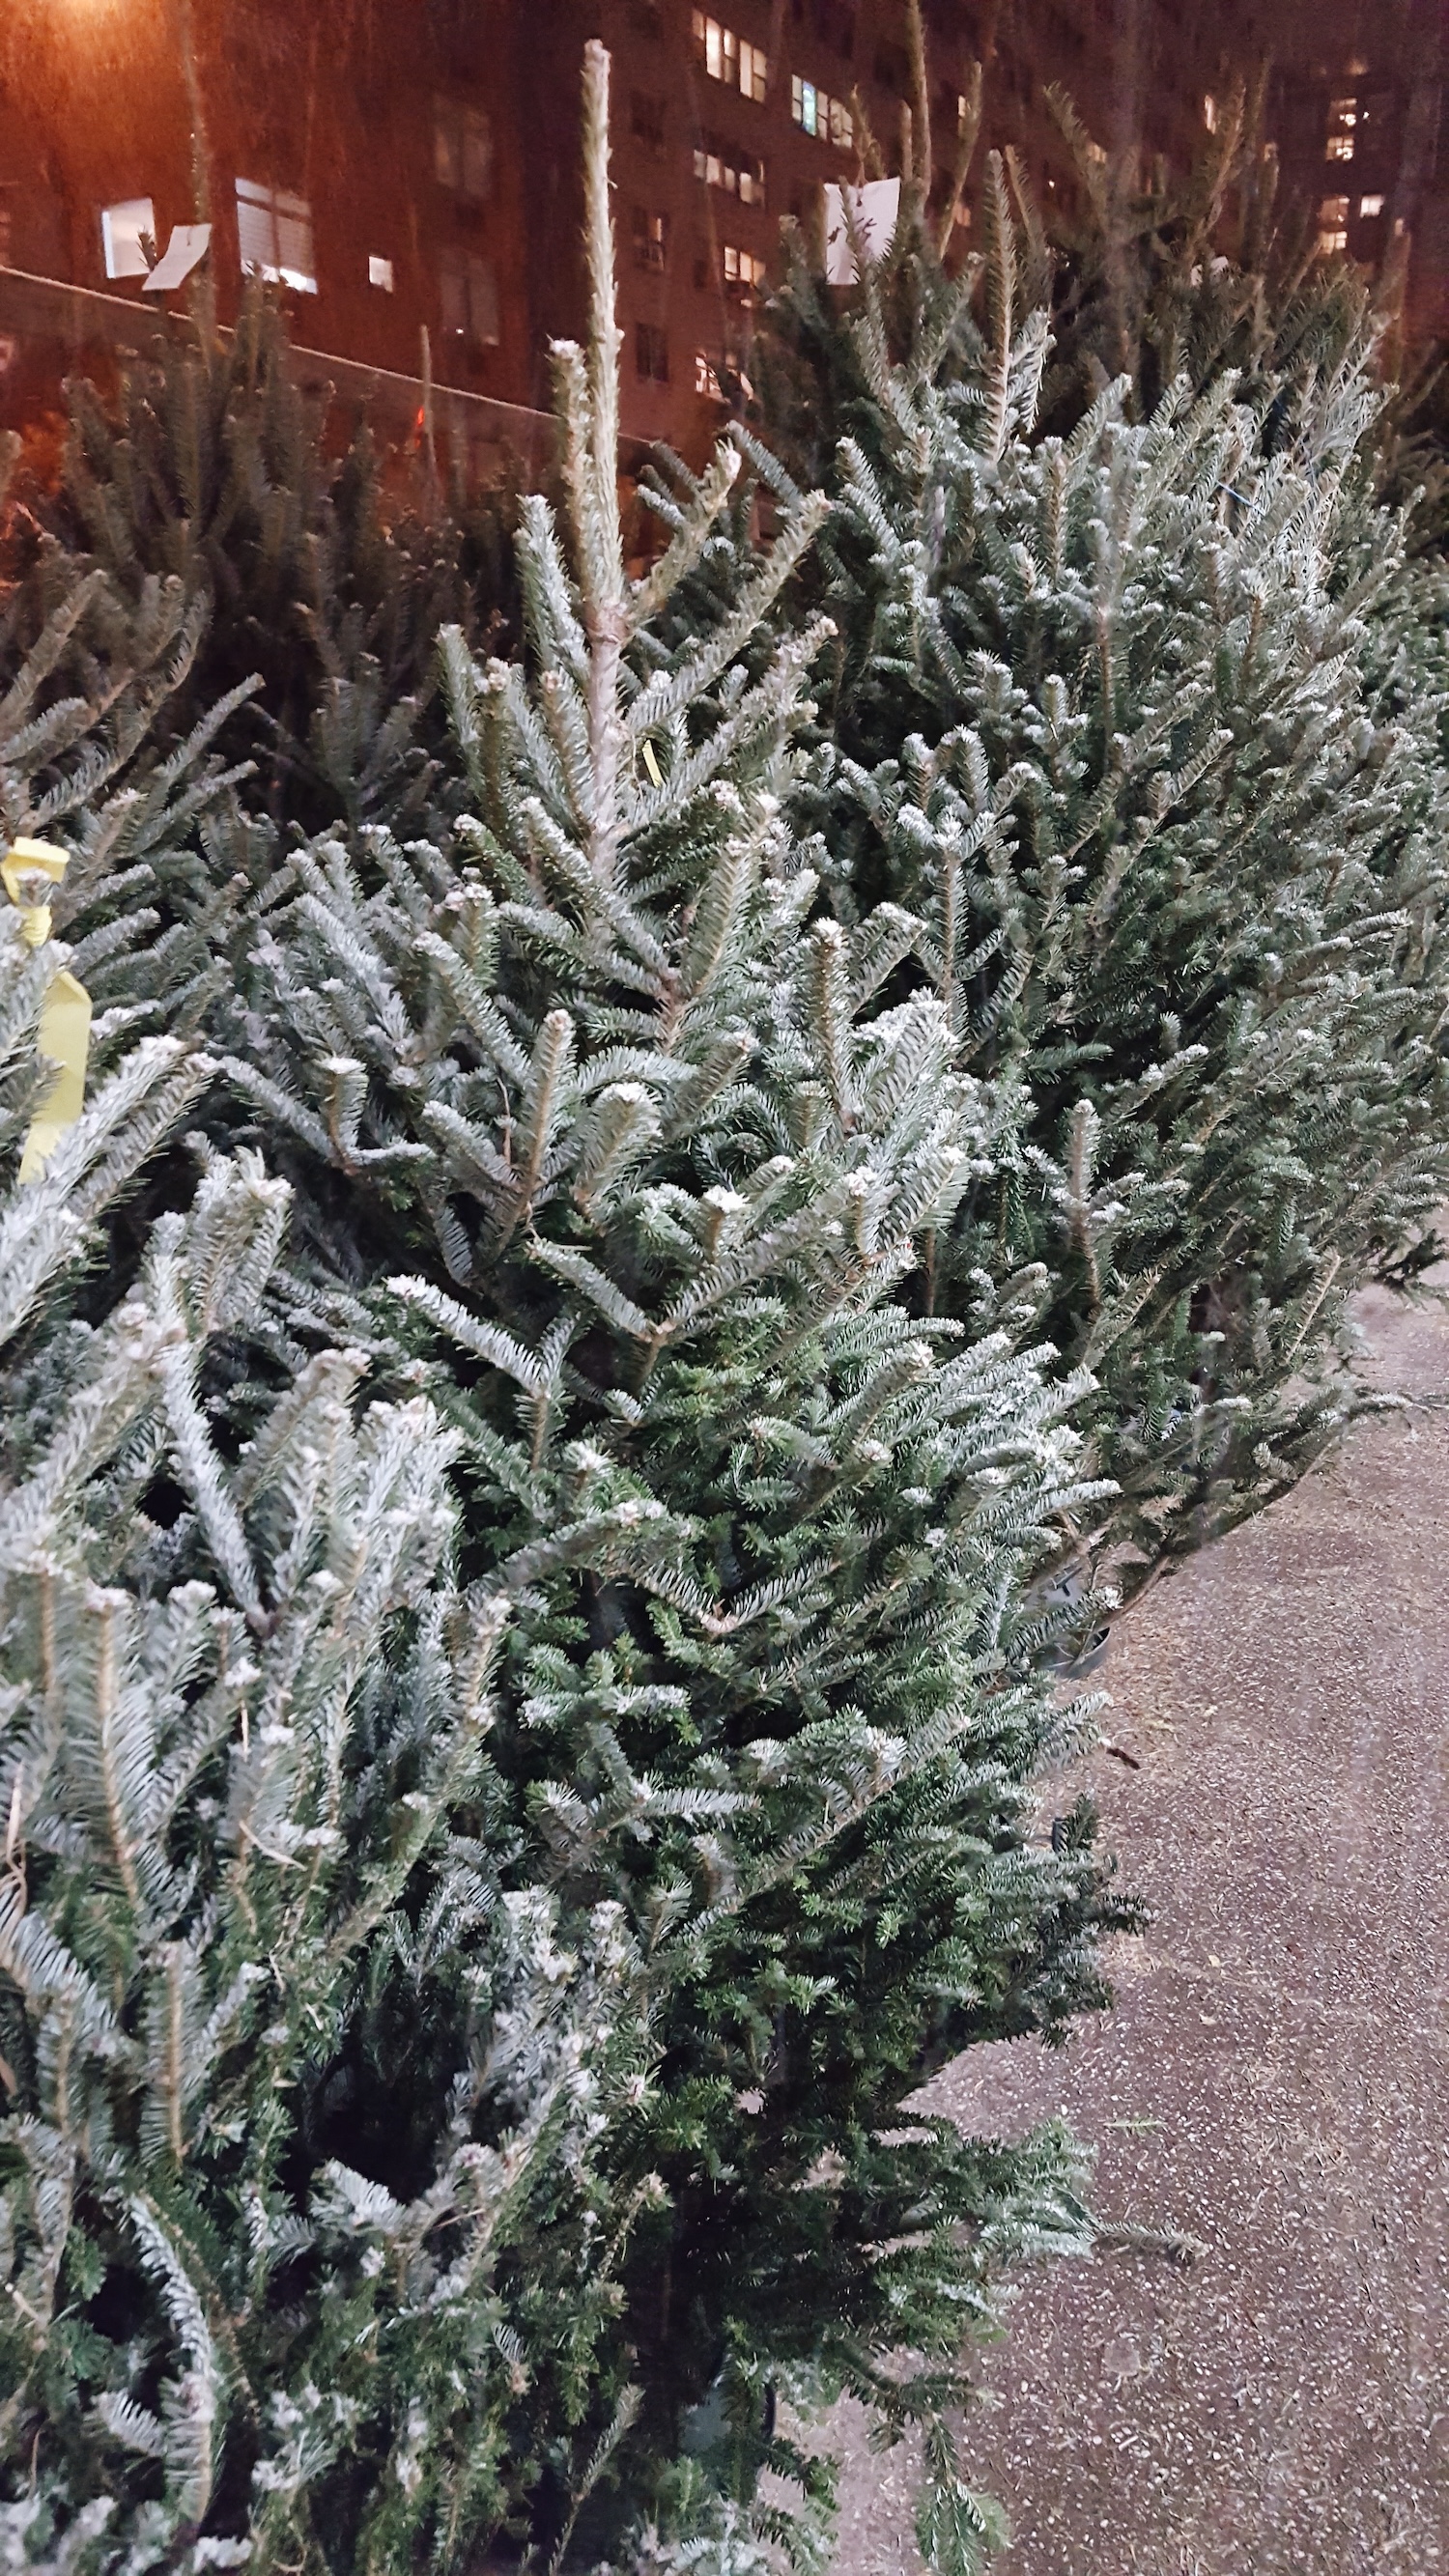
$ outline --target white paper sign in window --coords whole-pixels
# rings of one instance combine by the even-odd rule
[[[166,249],[148,276],[142,290],[143,294],[158,295],[177,291],[206,257],[210,247],[212,227],[208,224],[174,226]]]
[[[156,227],[153,200],[143,197],[119,202],[104,208],[100,214],[105,270],[107,278],[146,277],[150,265],[142,247],[143,234],[155,243]]]
[[[897,177],[850,187],[828,182],[825,188],[826,276],[830,284],[851,285],[858,280],[857,243],[862,257],[873,266],[889,247],[898,220],[901,182]]]

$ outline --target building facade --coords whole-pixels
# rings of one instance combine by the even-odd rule
[[[1309,211],[1324,251],[1346,253],[1370,269],[1402,268],[1408,336],[1420,342],[1449,336],[1449,128],[1443,90],[1449,66],[1449,8],[1440,0],[1326,0],[1311,8],[1290,0],[1271,107],[1287,197]]]
[[[9,0],[0,23],[0,419],[33,413],[68,357],[145,338],[160,299],[147,293],[147,265],[183,225],[212,227],[204,287],[225,324],[250,270],[278,283],[302,350],[392,388],[394,421],[426,421],[446,395],[455,419],[519,426],[549,406],[547,342],[583,326],[578,103],[581,48],[597,34],[613,54],[613,141],[627,432],[699,452],[748,371],[752,315],[777,246],[780,216],[811,217],[824,181],[860,175],[864,121],[894,168],[914,86],[899,0],[423,0]],[[1060,81],[1100,144],[1189,160],[1231,82],[1277,44],[1282,62],[1273,97],[1286,177],[1332,245],[1377,262],[1396,239],[1413,246],[1417,323],[1439,322],[1446,255],[1438,81],[1445,0],[1219,1],[1185,13],[1175,0],[927,0],[933,162],[944,188],[974,61],[983,65],[986,137],[1022,146],[1039,188],[1069,204],[1076,181],[1042,91]]]
[[[234,318],[246,272],[274,281],[287,297],[292,335],[302,345],[407,385],[411,403],[431,383],[482,406],[527,407],[540,373],[536,363],[524,162],[519,147],[527,71],[518,51],[529,21],[514,0],[9,0],[0,28],[0,411],[34,402],[38,377],[25,320],[44,305],[21,280],[58,281],[76,297],[73,345],[84,354],[97,337],[126,345],[126,304],[134,308],[133,345],[143,344],[159,302],[184,309],[190,286],[162,299],[146,294],[147,263],[181,225],[209,224],[212,246],[201,274],[223,325]]]

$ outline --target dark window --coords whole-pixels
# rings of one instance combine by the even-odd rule
[[[661,0],[635,0],[629,16],[633,33],[650,40],[660,40],[663,35],[663,21]]]
[[[645,323],[636,323],[635,330],[636,373],[640,379],[666,384],[670,379],[668,341],[666,332],[660,327]]]
[[[633,210],[632,225],[635,265],[640,268],[662,273],[667,267],[669,220],[667,213],[636,206]]]
[[[850,58],[854,49],[855,13],[851,0],[811,0],[810,18],[816,37],[846,60]]]
[[[874,76],[877,82],[904,97],[911,85],[910,60],[905,48],[899,45],[882,43],[875,49]]]
[[[444,337],[477,348],[496,346],[500,338],[497,278],[492,263],[479,255],[452,249],[444,251],[440,266],[440,314]]]
[[[493,142],[490,120],[482,109],[439,94],[434,101],[434,174],[438,184],[467,199],[478,202],[489,195],[492,174]]]
[[[634,137],[654,153],[662,154],[665,141],[665,103],[662,97],[635,91],[631,97],[631,130]]]

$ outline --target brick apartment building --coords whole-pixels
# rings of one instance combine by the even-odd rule
[[[1423,340],[1449,335],[1449,126],[1445,117],[1444,83],[1449,70],[1449,5],[1440,0],[1283,0],[1279,72],[1274,88],[1271,120],[1281,150],[1285,193],[1312,209],[1324,248],[1343,251],[1372,269],[1407,251],[1407,317],[1411,336]]]
[[[322,372],[412,424],[431,395],[455,434],[531,445],[548,402],[546,341],[582,325],[577,77],[584,40],[600,34],[614,54],[614,153],[627,432],[699,451],[747,360],[751,319],[785,212],[806,213],[824,180],[858,174],[857,97],[889,157],[912,86],[900,0],[517,0],[9,0],[0,23],[0,418],[23,419],[50,398],[61,366],[99,347],[144,344],[160,300],[145,293],[146,258],[179,224],[211,223],[206,277],[222,322],[234,312],[244,269],[260,271],[287,290],[294,336]],[[1354,254],[1372,256],[1440,204],[1438,116],[1425,111],[1426,22],[1441,22],[1445,0],[1375,0],[1371,9],[1233,0],[1184,11],[1179,0],[927,0],[934,158],[945,175],[972,60],[984,63],[988,135],[1023,143],[1042,187],[1070,191],[1068,159],[1040,101],[1047,80],[1062,80],[1101,141],[1188,157],[1232,75],[1288,30],[1292,60],[1276,94],[1295,182],[1332,211]],[[1322,178],[1340,126],[1358,155],[1344,200],[1342,159]]]

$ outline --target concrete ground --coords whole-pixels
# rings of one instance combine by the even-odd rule
[[[1088,1767],[1125,1882],[1151,1903],[1148,1937],[1117,1948],[1118,2010],[1053,2058],[1036,2046],[1003,2046],[960,2060],[930,2091],[971,2129],[1013,2135],[1058,2108],[1100,2152],[1095,2204],[1109,2218],[1190,2232],[1208,2248],[1190,2270],[1120,2252],[1026,2276],[1005,2345],[982,2366],[993,2405],[966,2425],[972,2478],[1006,2505],[1014,2534],[999,2576],[1449,2576],[1449,1409],[1449,1317],[1372,1296],[1361,1310],[1381,1381],[1427,1401],[1359,1425],[1333,1464],[1154,1593],[1119,1630],[1103,1677],[1114,1701],[1103,1725],[1140,1771],[1098,1753]],[[856,2418],[841,2410],[846,2456],[839,2576],[914,2572],[912,2461],[866,2453]]]

